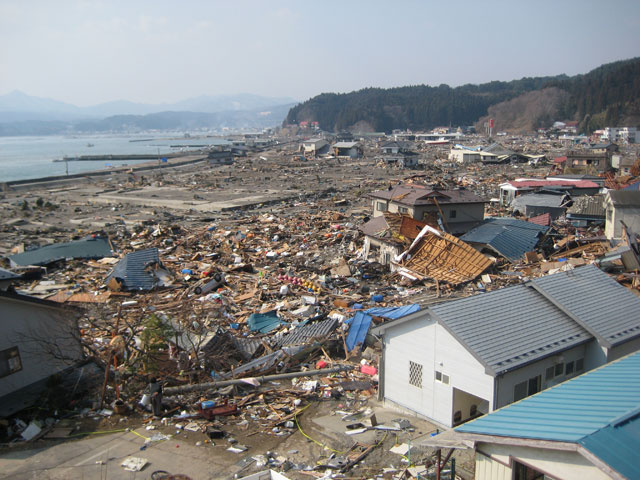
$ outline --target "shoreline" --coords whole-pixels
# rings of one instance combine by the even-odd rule
[[[199,162],[206,161],[207,155],[190,155],[179,157],[169,158],[167,162],[159,163],[155,162],[148,162],[135,165],[119,166],[102,170],[95,170],[67,175],[54,175],[30,179],[12,180],[0,183],[0,191],[4,192],[28,190],[34,188],[39,188],[47,185],[52,186],[59,184],[63,184],[85,178],[98,177],[116,174],[122,174],[191,165]]]

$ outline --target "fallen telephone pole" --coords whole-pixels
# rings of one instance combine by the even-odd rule
[[[342,365],[336,367],[298,372],[294,372],[271,375],[256,377],[249,377],[241,379],[236,379],[216,381],[191,385],[164,388],[164,394],[168,396],[170,395],[201,391],[233,385],[246,384],[249,378],[254,379],[262,383],[273,380],[280,380],[287,379],[310,376],[314,376],[351,370],[356,367],[352,365]]]

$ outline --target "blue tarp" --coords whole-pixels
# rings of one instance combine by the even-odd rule
[[[257,313],[251,314],[247,322],[251,331],[258,331],[261,333],[267,333],[286,323],[279,318],[275,309],[271,311],[263,314]]]
[[[383,317],[394,320],[416,312],[420,310],[420,304],[411,304],[406,306],[394,307],[376,307],[368,309],[364,312],[372,316],[376,316]]]
[[[357,312],[353,318],[348,319],[345,323],[351,325],[346,340],[347,351],[353,350],[356,346],[364,344],[365,339],[367,335],[372,322],[372,316],[384,317],[390,319],[395,319],[400,318],[420,310],[420,304],[409,304],[411,305],[396,307],[374,307],[362,312]]]
[[[372,317],[366,313],[360,312],[356,312],[355,316],[350,321],[351,325],[346,340],[347,351],[352,351],[357,345],[363,345],[372,321]]]

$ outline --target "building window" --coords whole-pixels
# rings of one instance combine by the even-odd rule
[[[435,380],[444,384],[449,384],[449,376],[445,374],[444,374],[440,371],[435,371]]]
[[[519,383],[514,386],[514,402],[539,392],[541,389],[541,376],[539,375],[526,381]]]
[[[517,401],[522,399],[526,397],[527,395],[527,389],[528,383],[527,381],[516,384],[514,387],[514,401]]]
[[[22,370],[22,365],[18,347],[13,347],[5,350],[0,351],[0,378],[7,376]]]
[[[456,210],[450,210],[449,213],[449,218],[454,219],[452,218],[456,218],[457,214]]]
[[[422,365],[411,361],[409,363],[409,384],[417,387],[422,389]]]
[[[376,202],[376,210],[381,211],[387,211],[387,204],[384,202]]]
[[[575,370],[578,372],[584,370],[584,359],[578,359],[577,361],[576,359]]]
[[[572,374],[574,370],[574,362],[572,361],[570,362],[568,362],[565,367],[565,374],[568,375]]]
[[[555,376],[559,376],[563,374],[564,370],[564,364],[562,363],[560,363],[555,366]]]
[[[398,212],[402,214],[404,214],[408,213],[408,208],[406,207],[399,206],[398,208]]]
[[[548,381],[553,379],[555,375],[555,369],[554,367],[550,367],[546,369],[545,379]]]

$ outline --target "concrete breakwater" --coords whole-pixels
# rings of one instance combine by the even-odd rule
[[[157,154],[106,154],[92,155],[70,156],[66,156],[60,159],[54,159],[53,162],[63,162],[86,161],[108,161],[110,160],[115,161],[130,160],[134,161],[139,160],[160,160],[163,158],[177,158],[183,156],[197,154],[197,152],[192,152],[187,153],[172,153],[159,155]]]

